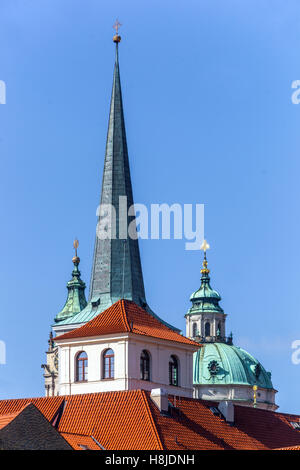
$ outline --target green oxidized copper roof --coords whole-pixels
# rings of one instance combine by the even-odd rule
[[[240,385],[256,385],[262,388],[273,389],[273,385],[271,379],[271,374],[265,370],[261,364],[254,357],[244,350],[235,346],[222,343],[209,343],[204,345],[194,354],[193,377],[193,381],[195,385],[206,385],[204,384],[225,385],[231,384]],[[216,370],[212,373],[210,372],[212,361],[216,361],[217,365]]]
[[[224,313],[223,309],[220,307],[219,302],[221,301],[221,297],[219,293],[210,286],[209,270],[207,267],[206,253],[205,252],[203,264],[203,269],[201,269],[201,283],[200,288],[191,295],[190,299],[192,303],[192,307],[189,309],[188,314],[207,313]]]
[[[83,310],[75,314],[56,318],[60,325],[73,325],[87,322],[122,298],[132,300],[175,331],[179,330],[161,319],[151,310],[146,301],[138,240],[128,236],[128,231],[125,239],[119,236],[119,198],[127,196],[126,211],[133,205],[133,197],[128,155],[120,78],[118,54],[118,43],[120,39],[117,35],[114,39],[116,43],[116,52],[108,129],[103,176],[101,198],[101,204],[112,204],[115,208],[117,217],[116,224],[116,238],[108,238],[102,239],[96,235],[91,279],[89,301],[87,306],[85,302]],[[134,223],[134,216],[128,216],[128,227]]]
[[[118,41],[116,45],[116,53],[109,119],[101,194],[101,205],[110,204],[115,208],[116,218],[115,228],[116,232],[114,237],[103,238],[96,234],[90,289],[89,300],[98,297],[104,305],[112,304],[122,298],[132,300],[143,308],[146,302],[138,239],[129,236],[128,231],[129,225],[133,230],[136,218],[131,214],[126,218],[121,211],[128,213],[129,209],[134,204],[130,171],[122,98],[118,54]],[[120,233],[122,223],[124,233]]]
[[[86,307],[87,303],[85,296],[85,283],[81,280],[80,276],[80,272],[78,267],[80,260],[76,255],[73,259],[74,267],[72,274],[72,279],[67,283],[68,295],[66,302],[63,309],[57,314],[55,318],[55,322],[66,321],[81,311]]]
[[[59,325],[66,325],[86,323],[108,308],[112,303],[103,304],[103,303],[99,304],[99,300],[95,299],[95,303],[92,299],[83,309],[72,316],[69,316],[63,319],[54,320],[59,321]]]

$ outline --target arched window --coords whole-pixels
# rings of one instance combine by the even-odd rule
[[[217,337],[220,337],[221,335],[221,324],[219,321],[217,329]]]
[[[106,379],[113,379],[114,377],[114,353],[112,349],[108,349],[104,352],[103,357],[103,378]]]
[[[150,358],[149,353],[145,350],[143,350],[140,359],[140,374],[141,380],[145,380],[149,381],[150,379]]]
[[[195,337],[197,336],[197,323],[193,323],[192,332],[192,336]]]
[[[88,379],[88,357],[86,353],[87,352],[82,351],[77,355],[76,360],[76,381],[80,382],[87,381]]]
[[[210,336],[210,324],[211,323],[207,322],[205,324],[205,337]]]
[[[177,358],[173,355],[170,357],[169,366],[169,384],[174,386],[178,386],[179,384],[179,371],[178,362]]]

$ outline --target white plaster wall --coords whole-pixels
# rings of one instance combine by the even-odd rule
[[[173,341],[165,341],[145,336],[133,335],[112,337],[88,338],[84,340],[73,340],[68,343],[59,344],[59,395],[137,389],[144,389],[149,390],[160,387],[167,389],[170,394],[192,397],[193,393],[192,381],[193,377],[193,356],[194,348],[189,345],[178,344]],[[103,379],[102,362],[103,351],[112,348],[115,354],[115,374],[114,379]],[[81,351],[85,351],[88,357],[88,382],[76,382],[75,372],[76,368],[76,357]],[[144,381],[140,379],[140,355],[144,349],[150,353],[150,364],[151,372],[150,381]],[[179,362],[179,387],[169,386],[169,361],[171,355],[175,355]]]
[[[128,345],[129,365],[129,387],[134,389],[139,388],[149,389],[160,387],[167,389],[172,394],[181,394],[192,397],[193,390],[192,386],[193,370],[193,351],[184,347],[179,347],[175,342],[157,342],[153,338],[140,339],[136,337],[130,341]],[[179,363],[179,387],[169,386],[169,362],[171,355],[175,355]],[[144,381],[140,380],[140,357],[143,350],[146,350],[150,356],[150,381]]]
[[[127,346],[126,340],[120,338],[119,342],[115,340],[69,345],[59,347],[61,360],[60,361],[59,388],[60,395],[67,394],[87,393],[122,390],[126,389],[126,385],[127,367],[125,362]],[[76,382],[76,357],[81,351],[85,351],[88,357],[88,382]],[[103,369],[102,371],[103,364],[102,357],[105,350],[112,348],[115,354],[114,371],[114,379],[102,379]]]

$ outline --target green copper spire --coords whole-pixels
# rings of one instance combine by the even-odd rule
[[[134,216],[129,216],[125,228],[126,233],[120,235],[119,230],[120,217],[119,213],[121,196],[126,213],[133,204],[133,198],[128,155],[119,68],[118,49],[121,38],[117,33],[114,37],[116,51],[109,120],[102,185],[101,204],[110,204],[115,208],[116,216],[116,238],[99,239],[96,235],[89,299],[99,301],[101,306],[107,307],[121,298],[129,299],[142,306],[146,305],[144,286],[138,241],[128,237],[128,225],[134,221]]]
[[[80,275],[81,274],[78,268],[81,259],[77,256],[78,240],[75,240],[74,243],[75,252],[75,256],[72,260],[74,265],[74,268],[72,272],[72,279],[67,283],[68,295],[65,305],[55,318],[55,323],[66,319],[78,313],[86,307],[87,303],[85,296],[85,283],[81,280]]]
[[[63,320],[58,319],[60,326],[86,323],[122,298],[132,300],[175,331],[179,330],[160,319],[150,308],[146,301],[138,240],[128,236],[129,225],[131,235],[135,220],[135,216],[126,216],[129,208],[133,206],[133,197],[128,155],[120,78],[118,51],[121,38],[118,34],[119,23],[117,21],[115,28],[117,33],[113,39],[116,49],[111,100],[105,156],[100,205],[100,216],[103,205],[113,206],[116,214],[116,221],[115,226],[116,232],[114,237],[101,238],[96,235],[94,250],[93,263],[90,286],[89,301],[86,307],[78,313]],[[126,221],[120,234],[120,222],[123,222],[124,212]],[[120,216],[120,201],[123,208]]]

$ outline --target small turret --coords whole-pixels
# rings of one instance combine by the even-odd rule
[[[206,253],[210,247],[205,239],[200,249],[204,251],[204,257],[201,272],[201,283],[200,288],[193,293],[190,298],[192,305],[186,316],[187,322],[187,336],[202,342],[224,342],[228,340],[225,337],[225,323],[226,315],[219,304],[221,297],[219,293],[211,287],[207,258]],[[230,340],[232,342],[232,336]]]
[[[87,303],[85,295],[86,284],[82,281],[80,276],[81,274],[78,268],[81,259],[77,255],[77,251],[79,244],[78,240],[75,240],[73,244],[75,251],[75,255],[72,260],[74,267],[72,274],[72,279],[67,283],[68,295],[66,302],[62,310],[57,314],[55,318],[55,323],[65,319],[73,316],[78,313],[86,307]]]
[[[203,266],[201,270],[201,283],[200,288],[191,295],[190,299],[193,304],[189,312],[208,312],[212,313],[217,312],[224,313],[223,309],[220,307],[219,302],[221,301],[221,297],[219,293],[215,290],[211,288],[210,283],[210,279],[207,259],[206,254],[206,250],[210,248],[205,239],[201,247],[204,251],[204,255]]]

